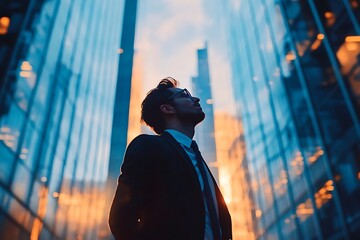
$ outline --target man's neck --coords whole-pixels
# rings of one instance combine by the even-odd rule
[[[167,126],[168,129],[172,129],[182,133],[188,137],[192,139],[194,135],[195,131],[194,126],[180,126],[174,125],[172,126]]]

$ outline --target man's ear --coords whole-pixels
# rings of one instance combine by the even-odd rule
[[[170,114],[175,113],[175,111],[174,107],[168,104],[164,104],[160,106],[160,110],[164,113],[166,114]]]

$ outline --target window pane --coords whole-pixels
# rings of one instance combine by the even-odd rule
[[[15,175],[11,188],[14,194],[19,198],[25,202],[27,198],[27,195],[29,191],[31,181],[31,177],[30,170],[25,166],[21,163],[17,163],[17,166],[15,171]]]
[[[14,155],[12,151],[6,146],[1,142],[0,143],[0,157],[1,155],[0,164],[0,180],[3,182],[7,183],[11,174],[14,161]]]
[[[18,144],[18,140],[20,133],[24,120],[24,114],[15,104],[11,104],[11,107],[9,113],[0,118],[0,132],[1,136],[0,141],[2,141],[4,144],[15,152]]]

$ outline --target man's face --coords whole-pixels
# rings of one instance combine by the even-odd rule
[[[205,117],[205,114],[202,109],[199,103],[200,99],[196,97],[191,96],[191,95],[186,89],[174,88],[170,88],[169,91],[173,92],[173,93],[169,98],[169,99],[174,107],[176,112],[175,113],[179,119],[185,123],[190,123],[194,125],[194,126],[201,122]]]

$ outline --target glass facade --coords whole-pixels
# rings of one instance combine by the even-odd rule
[[[0,0],[0,61],[1,65],[0,100],[0,239],[101,239],[106,237],[107,232],[105,202],[102,192],[102,186],[107,177],[113,107],[118,64],[123,2],[115,0],[58,0],[6,1]]]
[[[215,134],[217,161],[219,176],[219,184],[221,191],[230,213],[232,224],[232,235],[234,240],[242,239],[251,240],[255,239],[253,228],[251,205],[251,187],[248,180],[248,170],[246,158],[245,144],[243,134],[242,124],[239,118],[234,117],[230,114],[222,111],[215,111],[214,117],[215,129]]]
[[[334,0],[330,1],[310,0],[295,1],[291,0],[254,0],[248,1],[232,0],[225,3],[228,19],[234,93],[243,123],[248,166],[252,192],[255,235],[257,239],[355,239],[360,233],[360,134],[359,109],[360,85],[360,54],[360,0]]]

